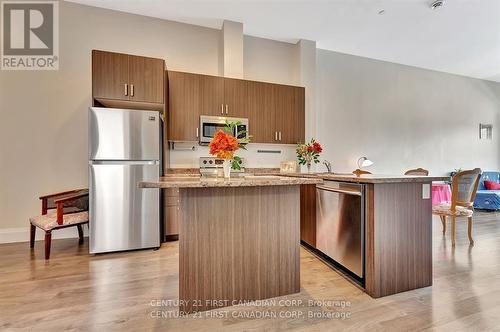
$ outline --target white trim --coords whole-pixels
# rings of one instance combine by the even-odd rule
[[[28,224],[27,227],[11,228],[6,228],[0,229],[0,244],[5,243],[24,242],[28,242],[30,237],[30,228]],[[52,239],[74,238],[78,238],[78,233],[76,227],[71,227],[52,231]],[[38,240],[43,240],[45,232],[37,228],[35,239]],[[84,225],[84,236],[88,236],[88,227]]]

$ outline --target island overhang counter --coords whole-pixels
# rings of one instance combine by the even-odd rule
[[[159,182],[140,182],[139,187],[146,188],[179,188],[180,206],[179,257],[179,310],[184,313],[189,313],[213,309],[251,301],[292,294],[300,291],[300,185],[306,184],[313,185],[323,182],[318,178],[306,178],[269,176],[230,179],[232,180],[172,177],[161,178]]]

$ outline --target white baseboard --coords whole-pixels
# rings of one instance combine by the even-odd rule
[[[30,229],[29,224],[27,227],[13,228],[8,228],[0,229],[0,244],[5,243],[24,242],[28,242],[30,238]],[[52,231],[52,239],[78,238],[78,232],[76,227],[71,227]],[[43,240],[45,232],[37,228],[36,233],[35,240]],[[88,236],[88,227],[84,225],[84,236]]]

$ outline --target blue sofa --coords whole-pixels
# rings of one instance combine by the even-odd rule
[[[474,203],[474,208],[478,209],[491,210],[500,210],[500,190],[486,190],[484,183],[485,180],[500,182],[500,172],[486,171],[482,173]]]

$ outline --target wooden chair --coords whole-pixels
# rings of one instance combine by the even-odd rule
[[[367,174],[373,174],[370,172],[365,170],[359,169],[357,169],[352,172],[352,173],[357,176],[359,177],[360,175]]]
[[[452,193],[451,204],[440,204],[433,207],[433,214],[440,216],[443,227],[443,235],[446,231],[446,218],[447,216],[451,217],[451,230],[452,246],[455,246],[455,225],[456,217],[468,217],[468,236],[470,245],[474,244],[472,237],[473,208],[473,204],[481,176],[481,169],[477,168],[472,170],[461,171],[454,176],[452,180]]]
[[[415,175],[428,176],[429,172],[428,170],[422,168],[418,168],[416,169],[411,169],[405,172],[404,175]]]
[[[41,229],[45,232],[45,259],[49,259],[50,255],[52,230],[55,230],[70,227],[77,227],[79,236],[79,244],[83,244],[83,224],[88,224],[89,217],[88,212],[88,189],[79,189],[38,197],[42,202],[41,215],[29,218],[30,224],[30,248],[34,248],[35,236],[37,227]]]

